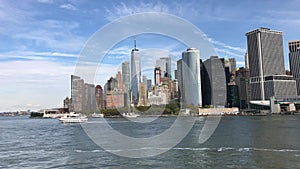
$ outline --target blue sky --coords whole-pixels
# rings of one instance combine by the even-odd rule
[[[63,98],[70,95],[70,75],[74,73],[77,57],[88,39],[100,28],[114,20],[127,15],[144,12],[160,12],[172,14],[187,20],[204,32],[214,46],[220,57],[235,57],[239,67],[244,65],[244,54],[246,50],[246,42],[245,33],[259,27],[266,27],[284,32],[285,58],[285,64],[288,69],[288,56],[287,45],[288,41],[300,39],[300,13],[299,8],[300,2],[296,0],[289,0],[285,1],[273,0],[260,1],[252,0],[237,1],[197,0],[187,1],[173,0],[157,1],[153,0],[145,1],[137,1],[105,0],[98,1],[90,0],[18,0],[14,1],[6,0],[0,0],[0,111],[8,111],[29,109],[36,110],[42,108],[61,107]],[[175,59],[179,58],[185,47],[172,39],[156,36],[142,35],[137,37],[139,49],[143,51],[142,58],[146,58],[145,62],[153,60],[150,56],[154,55],[158,57],[171,54]],[[109,76],[114,75],[119,67],[116,62],[128,59],[133,44],[131,38],[122,41],[111,50],[107,60],[102,66],[95,83],[103,84]],[[151,49],[155,49],[156,54],[151,53]]]

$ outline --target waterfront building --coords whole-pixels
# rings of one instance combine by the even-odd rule
[[[247,109],[249,105],[251,92],[250,87],[250,73],[249,69],[245,68],[241,67],[243,68],[239,68],[236,72],[235,82],[238,87],[239,99],[239,108],[243,109]]]
[[[98,110],[103,109],[104,107],[104,101],[103,90],[101,86],[99,85],[97,85],[95,89],[96,104]]]
[[[211,56],[211,57],[203,62],[201,67],[202,81],[202,92],[203,106],[207,106],[220,107],[225,107],[226,105],[226,100],[227,96],[226,89],[227,88],[223,62],[222,63],[222,59],[218,58],[218,56]]]
[[[260,28],[246,33],[247,39],[248,57],[250,72],[251,100],[269,100],[271,96],[284,95],[295,95],[296,91],[296,82],[290,76],[285,75],[284,61],[283,46],[283,33],[278,31],[271,30],[268,28]]]
[[[188,48],[187,50],[182,53],[182,55],[181,74],[180,81],[177,82],[179,82],[181,87],[182,87],[181,91],[181,102],[185,103],[186,104],[190,104],[196,106],[202,106],[201,82],[200,65],[200,53],[198,49],[194,48]]]
[[[106,85],[106,89],[105,93],[106,99],[106,108],[112,109],[113,108],[117,108],[124,107],[126,103],[125,104],[126,99],[125,98],[124,92],[123,90],[119,88],[119,83],[117,78],[115,78],[111,77],[107,82]]]
[[[74,107],[74,111],[79,112],[85,111],[84,110],[85,106],[84,108],[85,91],[84,80],[79,78],[80,77],[76,76],[72,75],[71,78],[71,89],[72,103]]]
[[[298,41],[291,41],[288,43],[289,47],[289,53],[290,71],[291,75],[293,76],[296,82],[297,91],[297,95],[300,95],[300,40],[296,40]]]
[[[138,89],[140,88],[138,86],[140,82],[141,84],[141,74],[140,57],[140,53],[139,49],[136,48],[136,41],[135,39],[134,48],[131,52],[131,78],[130,76],[131,82],[130,80],[131,85],[132,99],[133,103],[136,104],[138,103],[139,93]]]
[[[84,101],[84,111],[92,111],[96,110],[96,103],[95,92],[95,88],[94,84],[90,84],[86,83],[84,85],[85,94]]]

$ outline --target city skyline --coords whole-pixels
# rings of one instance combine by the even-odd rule
[[[256,4],[252,1],[245,1],[240,3],[226,2],[209,2],[193,1],[186,3],[178,1],[172,2],[150,2],[144,1],[136,3],[132,2],[109,1],[95,2],[87,2],[39,0],[27,2],[19,1],[17,7],[15,2],[5,1],[0,2],[1,11],[0,15],[1,25],[0,35],[2,40],[0,45],[1,89],[1,108],[0,112],[17,110],[36,109],[62,106],[61,100],[69,95],[69,90],[70,75],[74,73],[74,68],[77,58],[87,39],[97,30],[114,19],[131,14],[143,12],[163,12],[173,14],[188,20],[204,32],[215,47],[219,57],[235,57],[237,61],[237,67],[243,66],[246,47],[246,39],[243,34],[248,31],[261,26],[284,32],[284,50],[285,68],[289,70],[288,49],[288,41],[300,40],[300,34],[297,28],[300,22],[298,18],[299,14],[297,7],[297,1],[288,1],[278,7],[275,1],[269,2],[260,2],[261,6],[251,9],[247,7]],[[177,45],[175,41],[161,36],[158,42],[156,36],[138,37],[140,42],[139,49],[159,48],[170,52],[172,57],[179,56],[186,47]],[[112,48],[108,57],[117,59],[128,57],[128,49],[132,49],[132,39],[128,39]],[[110,73],[114,63],[110,60],[103,64],[104,72]],[[100,74],[105,80],[108,74]],[[246,7],[249,11],[243,10]],[[144,54],[142,58],[148,55]]]

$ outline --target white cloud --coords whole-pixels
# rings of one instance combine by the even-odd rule
[[[71,10],[75,11],[78,10],[75,6],[69,3],[68,4],[64,4],[60,5],[60,8],[67,9],[67,10]]]

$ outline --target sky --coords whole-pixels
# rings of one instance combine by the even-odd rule
[[[99,1],[89,0],[6,0],[0,0],[0,112],[31,109],[36,110],[44,108],[61,107],[63,99],[70,94],[70,75],[74,73],[76,64],[80,53],[89,39],[98,30],[110,23],[122,17],[138,13],[149,12],[160,12],[174,15],[184,19],[191,23],[201,30],[213,45],[219,57],[234,57],[237,61],[237,66],[244,66],[244,55],[246,51],[246,40],[245,33],[260,27],[265,27],[284,32],[285,66],[289,70],[287,41],[300,39],[300,13],[298,0],[289,0],[285,1],[273,0],[260,1],[256,0],[245,0],[241,1],[233,0],[220,1],[214,0],[193,0],[189,1],[173,0],[143,0],[138,1],[128,0],[103,0]],[[145,35],[136,36],[137,46],[141,52],[142,64],[153,62],[158,58],[164,56],[171,56],[173,63],[181,57],[181,53],[188,47],[171,38],[157,35]],[[112,48],[101,62],[101,67],[98,71],[94,83],[102,85],[110,76],[114,76],[119,68],[121,62],[129,59],[130,53],[133,46],[133,36],[121,41]],[[145,67],[144,72],[150,71],[151,67]]]

